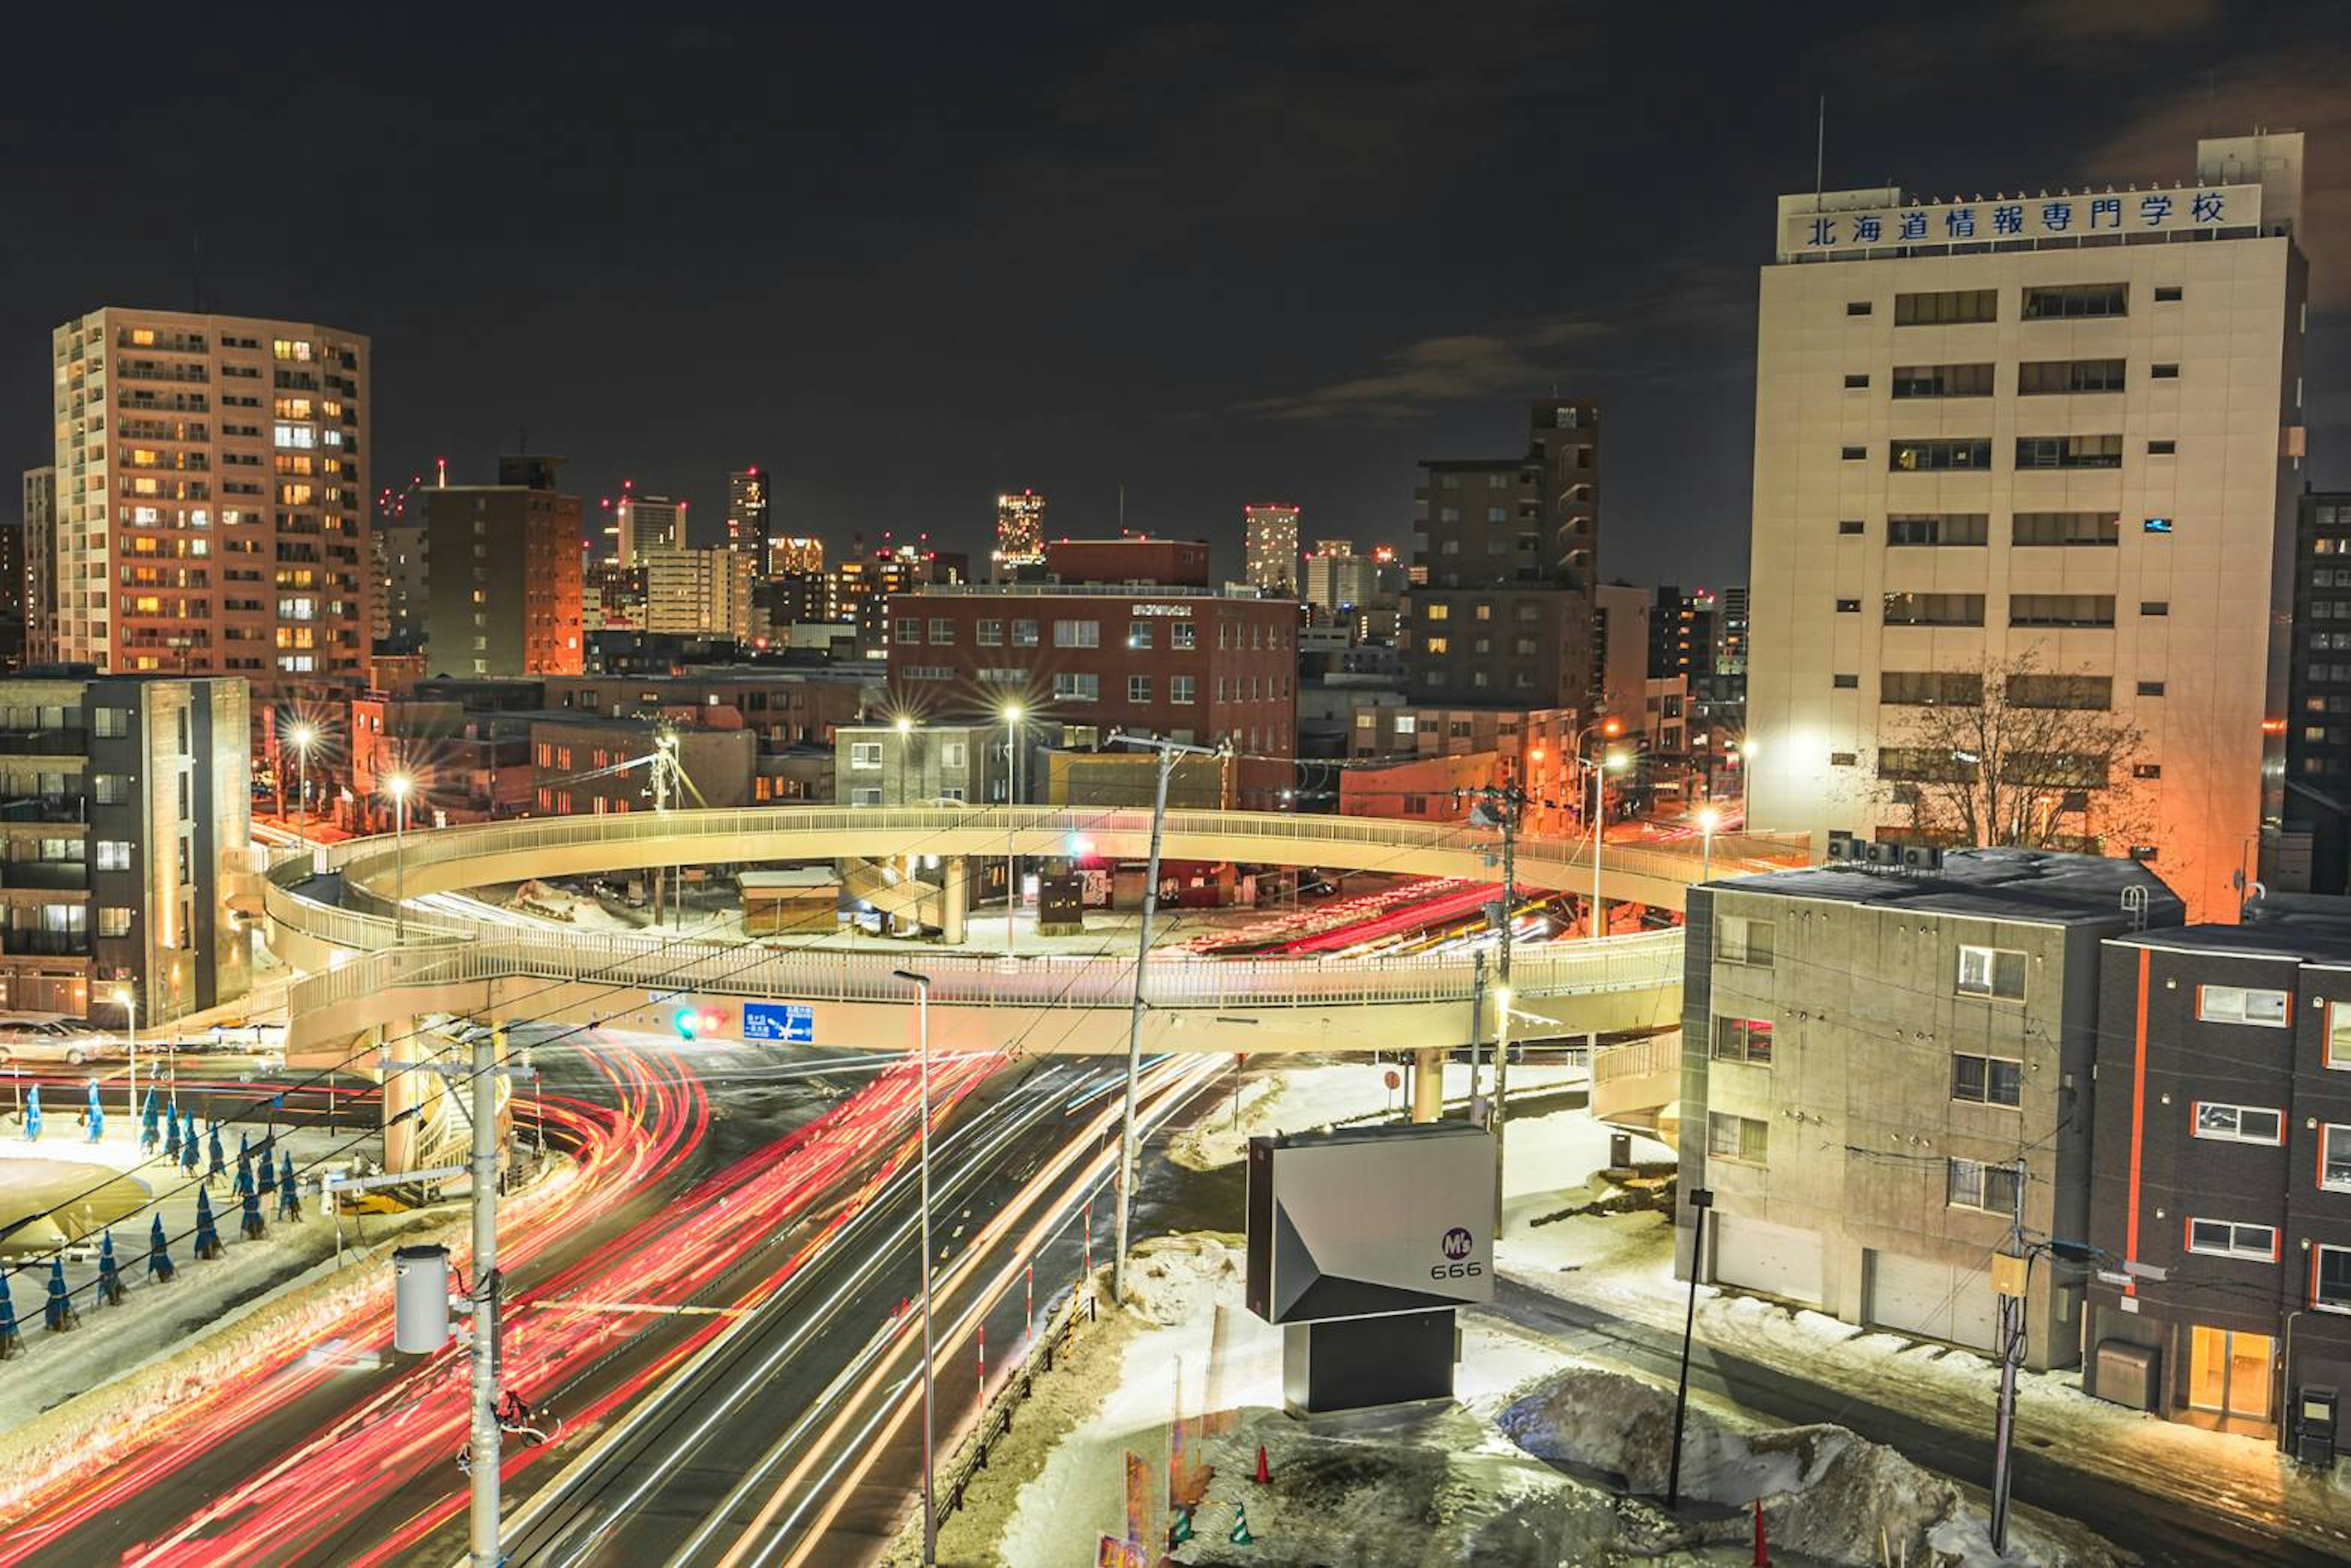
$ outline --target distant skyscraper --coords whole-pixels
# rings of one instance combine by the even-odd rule
[[[998,497],[996,546],[993,555],[997,577],[1009,576],[1013,568],[1039,563],[1043,559],[1042,524],[1047,499],[1030,489]]]
[[[765,566],[764,553],[768,537],[770,507],[768,476],[756,466],[729,473],[726,517],[726,548],[752,554],[758,566]]]
[[[1302,600],[1321,610],[1333,612],[1344,609],[1371,609],[1379,603],[1378,563],[1370,555],[1357,555],[1350,539],[1324,539],[1317,541],[1315,549],[1305,557],[1300,590]]]
[[[367,680],[375,584],[369,514],[369,339],[321,324],[108,308],[62,324],[53,331],[57,507],[56,653],[112,672],[246,675],[266,695]]]
[[[686,501],[635,492],[631,482],[624,482],[622,497],[602,502],[605,558],[620,567],[642,566],[645,553],[651,549],[683,548],[686,542]]]
[[[48,465],[26,470],[23,476],[24,580],[17,587],[23,595],[26,627],[26,657],[28,664],[54,663],[57,657],[57,503],[56,469]]]
[[[824,571],[825,548],[820,537],[804,536],[774,536],[769,538],[767,576],[778,577],[806,573],[820,574]]]
[[[1245,579],[1260,589],[1285,597],[1295,594],[1299,578],[1299,522],[1301,509],[1293,504],[1253,504],[1245,507],[1246,545]]]

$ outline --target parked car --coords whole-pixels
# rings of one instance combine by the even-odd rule
[[[116,1037],[88,1027],[57,1020],[10,1019],[0,1019],[0,1061],[64,1061],[77,1066],[101,1057],[121,1053],[122,1044]]]

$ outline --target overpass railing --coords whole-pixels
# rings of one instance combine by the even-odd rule
[[[475,938],[437,937],[363,954],[293,985],[289,1009],[307,1012],[393,987],[448,985],[515,977],[601,985],[645,993],[852,1002],[904,1001],[911,992],[892,972],[909,962],[906,953],[816,948],[790,949],[614,935],[498,933]],[[1468,1001],[1473,982],[1470,966],[1430,956],[1236,961],[1170,956],[1148,970],[1144,1000],[1155,1009],[1258,1009],[1334,1005]],[[1096,1009],[1126,1004],[1132,997],[1132,959],[1089,956],[1041,956],[1021,959],[925,951],[919,959],[935,1003],[1020,1009]],[[1519,1000],[1659,988],[1681,982],[1681,933],[1661,932],[1519,947],[1514,957],[1513,986]]]

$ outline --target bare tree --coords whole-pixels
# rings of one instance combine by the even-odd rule
[[[2147,810],[2132,780],[2144,737],[2139,727],[2112,709],[2112,678],[2087,673],[2052,674],[2029,653],[2001,661],[1980,661],[1948,671],[1885,676],[1883,742],[1876,760],[1877,788],[1884,803],[1907,811],[1910,830],[1935,841],[1956,844],[2117,851],[2117,843],[2143,826]]]

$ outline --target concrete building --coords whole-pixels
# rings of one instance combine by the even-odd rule
[[[424,648],[430,608],[427,534],[422,521],[402,520],[378,527],[371,541],[379,564],[379,620],[382,633],[377,643],[378,654],[421,653]]]
[[[765,628],[754,622],[752,591],[756,563],[751,554],[728,549],[683,549],[663,546],[641,549],[638,556],[645,572],[645,606],[643,629],[653,633],[705,634],[747,643]]]
[[[1600,713],[1620,716],[1630,727],[1634,716],[1642,711],[1653,641],[1651,627],[1652,598],[1647,591],[1629,583],[1601,584],[1594,591],[1593,622],[1596,665],[1600,673]]]
[[[1322,613],[1317,620],[1338,620],[1350,612],[1392,608],[1397,596],[1384,591],[1382,564],[1370,554],[1356,554],[1352,539],[1322,539],[1302,559],[1301,579],[1301,598]]]
[[[2339,899],[2290,897],[2253,903],[2244,925],[2198,925],[2116,936],[2105,943],[2095,1098],[2095,1161],[2086,1237],[2103,1256],[2089,1282],[2084,1389],[2172,1420],[2275,1438],[2306,1391],[2351,1387],[2351,905]],[[2129,1277],[2128,1263],[2160,1269],[2165,1278]],[[2351,1431],[2337,1429],[2336,1448],[2351,1449]]]
[[[768,476],[755,465],[728,474],[726,544],[728,549],[748,555],[752,559],[755,575],[766,575],[773,570],[770,556],[770,503]]]
[[[679,767],[690,787],[679,806],[738,807],[753,803],[759,747],[755,733],[723,716],[678,715],[658,717],[604,717],[542,713],[528,717],[535,810],[541,815],[622,814],[655,809],[647,767],[611,770],[652,754],[660,737],[674,736]]]
[[[1028,716],[1065,726],[1072,747],[1086,750],[1118,729],[1206,745],[1232,744],[1239,803],[1249,809],[1278,810],[1295,785],[1298,607],[1292,601],[1260,598],[1257,590],[1131,581],[1133,562],[1159,554],[1188,559],[1189,541],[1078,541],[1053,547],[1051,560],[1065,569],[1079,561],[1117,575],[1106,580],[932,587],[892,597],[891,690],[893,707],[925,723],[988,720],[1017,705]]]
[[[1271,597],[1296,598],[1299,577],[1299,525],[1301,508],[1290,504],[1265,503],[1244,507],[1245,543],[1245,580]]]
[[[316,323],[107,308],[61,324],[52,333],[57,495],[56,657],[110,671],[242,675],[267,700],[347,691],[367,680],[374,584],[370,540],[370,342],[364,336]]]
[[[893,723],[843,726],[836,730],[834,800],[852,806],[892,806],[946,801],[983,803],[1004,798],[1008,734],[1004,725],[927,725],[910,722],[904,728]]]
[[[2105,938],[2180,924],[2181,904],[2147,868],[2128,861],[2014,850],[1959,850],[1917,874],[1833,865],[1718,882],[1689,894],[1678,1104],[1682,1226],[1691,1224],[1688,1193],[1702,1186],[1715,1195],[1700,1278],[1813,1307],[1847,1322],[1983,1348],[1991,1344],[1996,1310],[1986,1259],[2019,1213],[2032,1233],[2077,1239],[2088,1234],[2093,1071],[2100,1053],[2100,945]],[[2029,1301],[2027,1361],[2034,1368],[2071,1364],[2081,1352],[2082,1280],[2040,1273]]]
[[[2293,577],[2294,610],[2291,641],[2283,832],[2264,845],[2262,880],[2273,888],[2340,895],[2351,880],[2351,493],[2305,493],[2298,498]]]
[[[602,559],[622,568],[643,566],[645,552],[655,549],[684,548],[688,543],[685,500],[635,492],[632,481],[624,481],[622,496],[601,502]]]
[[[1043,556],[1043,520],[1047,498],[1032,490],[999,495],[997,500],[995,548],[991,555],[991,578],[996,580],[1008,580],[1021,568],[1040,561]]]
[[[1497,752],[1462,753],[1381,766],[1349,768],[1339,777],[1338,814],[1435,823],[1459,822],[1469,809],[1460,791],[1505,784],[1512,776],[1511,765]]]
[[[251,987],[251,945],[243,917],[230,910],[230,894],[242,892],[250,814],[249,690],[243,679],[110,676],[55,669],[0,681],[0,1008],[89,1017],[119,1028],[126,1014],[116,995],[128,988],[142,1027],[238,998]]]
[[[1506,458],[1425,461],[1418,489],[1412,580],[1401,633],[1416,702],[1530,707],[1587,706],[1595,699],[1597,680],[1593,632],[1598,570],[1599,413],[1590,402],[1553,401],[1533,404],[1530,442],[1523,455]]]
[[[37,664],[55,663],[57,657],[57,558],[56,469],[51,465],[25,470],[23,476],[24,574],[21,587],[27,664]]]
[[[2159,190],[2059,192],[2034,197],[1920,201],[1894,187],[1782,196],[1774,261],[1761,272],[1748,723],[1759,745],[1748,800],[1756,828],[1827,832],[1907,826],[1910,815],[1877,770],[1881,752],[1902,749],[1926,674],[2035,664],[2143,733],[2145,773],[2073,793],[2062,806],[2076,836],[2149,858],[2200,915],[2229,910],[2261,831],[2280,816],[2286,694],[2283,623],[2292,599],[2286,560],[2304,441],[2301,389],[2305,264],[2298,246],[2304,142],[2294,133],[2200,141],[2191,184]]]
[[[528,812],[533,801],[529,714],[472,708],[452,699],[369,694],[350,703],[349,776],[355,808],[364,806],[364,821],[381,830],[392,824],[384,780],[397,773],[413,781],[407,810],[410,824],[426,827],[484,821]],[[315,793],[320,769],[311,769]]]
[[[825,565],[825,547],[821,538],[810,535],[770,536],[767,567],[764,575],[773,578],[794,577],[805,574],[821,577]]]
[[[582,669],[584,595],[580,498],[556,490],[559,457],[500,456],[496,485],[428,486],[415,493],[415,512],[423,523],[425,592],[424,643],[429,669],[443,674],[513,675],[577,674]]]

